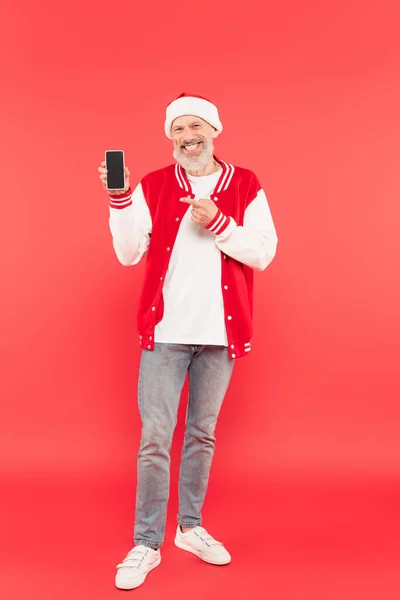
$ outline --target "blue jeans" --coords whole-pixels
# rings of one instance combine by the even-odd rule
[[[160,548],[164,540],[166,516],[170,484],[170,453],[181,393],[187,373],[189,377],[189,395],[186,419],[186,428],[179,475],[179,502],[178,523],[185,527],[193,527],[202,524],[201,512],[208,484],[209,474],[215,447],[215,430],[220,409],[231,379],[234,361],[229,358],[228,348],[223,346],[203,345],[198,346],[175,344],[156,343],[154,351],[142,350],[138,390],[139,407],[142,424],[142,432],[138,460],[136,504],[134,535],[135,546],[141,544],[156,549]]]

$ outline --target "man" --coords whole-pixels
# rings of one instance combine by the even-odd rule
[[[189,377],[189,393],[185,437],[179,476],[179,507],[175,545],[212,564],[225,565],[232,559],[222,543],[214,539],[202,525],[202,511],[215,444],[215,431],[218,415],[229,384],[235,359],[245,356],[251,350],[252,318],[253,270],[265,270],[276,253],[277,237],[266,196],[256,176],[251,171],[231,165],[214,155],[214,141],[223,129],[217,107],[204,97],[183,94],[166,107],[165,134],[173,141],[175,164],[147,174],[132,192],[129,182],[130,170],[125,167],[126,189],[121,192],[109,189],[110,207],[109,222],[114,248],[119,261],[126,266],[136,265],[147,254],[145,277],[138,310],[138,327],[142,351],[138,389],[138,401],[142,424],[142,431],[138,460],[138,476],[134,533],[135,546],[117,567],[116,586],[121,589],[132,589],[142,584],[148,573],[161,562],[160,550],[164,539],[170,473],[170,452],[182,387],[187,373]],[[104,161],[99,168],[101,181],[106,190],[107,172]]]

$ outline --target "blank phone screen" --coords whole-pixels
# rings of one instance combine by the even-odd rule
[[[123,189],[125,185],[124,176],[124,160],[122,151],[106,151],[106,157],[107,179],[107,188],[111,190],[118,189]]]

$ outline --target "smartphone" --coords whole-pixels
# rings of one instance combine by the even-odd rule
[[[124,152],[121,150],[107,150],[105,153],[105,159],[107,171],[107,189],[112,190],[121,190],[125,189]]]

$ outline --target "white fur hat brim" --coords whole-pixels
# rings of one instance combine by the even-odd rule
[[[178,98],[169,104],[166,111],[165,129],[165,133],[168,138],[172,140],[171,129],[173,121],[177,118],[182,116],[191,115],[199,117],[214,127],[217,131],[221,132],[223,128],[219,116],[217,107],[209,101],[205,99],[193,96],[183,96]]]

